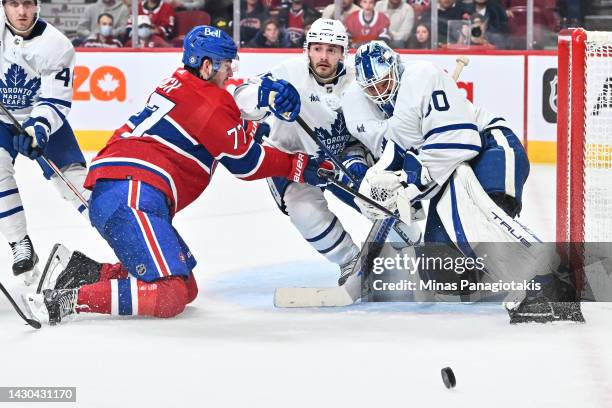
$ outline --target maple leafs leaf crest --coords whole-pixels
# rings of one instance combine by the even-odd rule
[[[27,74],[23,68],[16,64],[11,64],[3,78],[0,77],[0,93],[3,97],[2,99],[6,107],[10,110],[17,110],[32,106],[40,88],[41,84],[40,78],[35,77],[28,80]],[[13,94],[18,94],[17,98],[9,98]],[[21,90],[21,92],[15,92],[15,88]]]
[[[105,92],[109,95],[116,90],[119,86],[119,81],[113,77],[114,76],[110,73],[106,73],[103,77],[103,78],[97,81],[97,85],[101,90]]]
[[[331,134],[326,128],[320,127],[316,127],[314,131],[316,135],[330,150],[334,154],[338,154],[343,151],[350,136],[350,134],[347,130],[344,117],[342,113],[338,112],[336,114],[336,118],[331,125]],[[318,153],[319,157],[325,156],[324,152],[319,149]]]

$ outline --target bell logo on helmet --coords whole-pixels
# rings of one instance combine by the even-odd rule
[[[205,27],[204,31],[204,35],[209,36],[215,36],[213,37],[221,38],[221,35],[220,30],[214,29],[207,27]]]

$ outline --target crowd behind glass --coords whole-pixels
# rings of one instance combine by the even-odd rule
[[[433,17],[429,0],[340,0],[341,10],[337,11],[333,0],[241,0],[239,27],[241,47],[260,48],[302,48],[305,32],[318,17],[332,18],[337,17],[344,23],[351,38],[351,46],[356,47],[365,42],[376,39],[385,41],[394,48],[419,49],[444,48],[499,49],[551,49],[556,47],[557,34],[561,28],[583,26],[585,17],[592,2],[577,0],[534,0],[532,46],[527,48],[527,0],[437,0],[437,44],[432,44],[431,22]],[[194,25],[209,24],[234,34],[233,0],[145,0],[139,3],[136,25],[132,21],[131,1],[127,0],[98,0],[93,3],[87,4],[74,32],[66,32],[76,46],[113,48],[118,47],[180,47],[185,33]],[[135,25],[138,32],[139,44],[133,46],[131,32]]]

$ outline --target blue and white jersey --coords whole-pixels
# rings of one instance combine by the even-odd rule
[[[433,180],[441,186],[461,162],[468,161],[478,155],[482,148],[479,132],[479,126],[486,126],[486,121],[494,119],[485,112],[477,109],[468,101],[451,76],[430,62],[405,63],[392,116],[388,117],[380,108],[365,96],[364,92],[356,82],[351,85],[342,98],[342,106],[349,130],[353,136],[359,139],[378,159],[382,154],[385,140],[391,140],[404,150],[413,149],[419,152],[419,158],[428,170]]]
[[[289,59],[273,67],[269,73],[274,79],[283,79],[291,83],[300,94],[301,102],[300,115],[313,130],[319,139],[329,148],[332,153],[339,155],[344,149],[351,136],[345,122],[344,116],[340,110],[340,99],[347,88],[355,79],[354,67],[346,66],[345,72],[332,83],[320,85],[310,72],[307,59],[303,56]],[[304,152],[310,155],[318,155],[322,154],[316,144],[300,126],[292,122],[285,122],[271,117],[267,119],[271,126],[270,135],[265,139],[266,143],[283,151],[291,153]],[[260,120],[266,117],[268,111],[264,109],[256,109],[257,101],[256,95],[259,84],[259,78],[255,78],[236,90],[235,99],[241,111],[243,118],[251,120]]]
[[[61,128],[71,107],[72,99],[72,81],[75,62],[75,51],[70,41],[58,30],[44,21],[39,19],[30,35],[26,38],[13,34],[5,22],[4,12],[0,12],[0,29],[1,35],[0,54],[0,95],[3,105],[21,122],[31,117],[46,124],[53,133]],[[0,114],[0,120],[6,123],[11,123],[8,118]]]

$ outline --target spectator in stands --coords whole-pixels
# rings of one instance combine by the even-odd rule
[[[353,0],[342,0],[342,10],[340,19],[346,26],[346,18],[351,14],[355,12],[360,10],[360,7],[359,7],[353,3]],[[332,3],[325,8],[322,13],[322,18],[333,19],[335,18],[335,5],[333,1]]]
[[[164,48],[171,47],[169,43],[165,41],[163,37],[156,33],[155,27],[152,22],[150,15],[139,15],[137,20],[138,24],[137,27],[138,31],[139,45],[140,48]],[[125,44],[126,47],[132,47],[132,41],[131,38]]]
[[[438,0],[438,44],[443,45],[447,43],[447,38],[449,43],[454,44],[458,42],[459,38],[458,34],[452,33],[448,39],[448,22],[455,20],[464,20],[469,19],[470,13],[460,5],[456,4],[455,0]],[[423,14],[421,21],[429,24],[431,20],[431,9]]]
[[[256,35],[247,45],[254,48],[286,48],[290,47],[290,39],[288,33],[281,29],[280,25],[275,19],[270,19],[265,22],[262,29],[258,31]]]
[[[430,9],[430,1],[428,0],[407,0],[407,2],[412,8],[415,14],[415,20],[419,20],[422,15],[427,11]],[[429,24],[429,22],[426,23]]]
[[[390,22],[389,29],[389,35],[391,39],[389,45],[393,48],[406,48],[406,42],[411,34],[414,22],[414,12],[411,6],[404,1],[406,0],[381,0],[376,3],[375,8],[376,11],[383,13],[388,17]]]
[[[129,15],[129,10],[122,0],[98,0],[97,2],[86,7],[83,16],[79,21],[77,27],[77,34],[82,40],[96,33],[98,25],[98,17],[102,14],[106,13],[111,15],[113,19],[113,36],[117,37],[121,37],[125,31]]]
[[[258,32],[263,27],[263,23],[269,19],[269,14],[267,9],[261,4],[260,0],[242,0],[241,5],[240,36],[242,44],[245,44],[252,40]]]
[[[169,3],[164,0],[145,0],[140,3],[138,12],[139,16],[145,15],[150,17],[150,23],[152,24],[153,34],[154,34],[160,37],[165,41],[169,40],[174,35],[175,21],[175,13],[173,8],[170,3]],[[128,23],[128,29],[132,25]]]
[[[205,5],[205,0],[173,0],[172,5],[175,10],[203,10]]]
[[[361,10],[355,12],[349,15],[346,20],[346,25],[347,31],[351,37],[351,46],[357,47],[364,43],[374,40],[382,40],[388,42],[390,41],[389,31],[388,31],[390,22],[386,15],[375,10],[375,0],[360,0],[360,4]]]
[[[457,44],[473,47],[488,48],[495,48],[495,46],[490,43],[487,37],[487,28],[486,23],[480,15],[475,13],[472,17],[471,21],[466,21],[466,24],[462,27],[460,36]]]
[[[302,47],[305,37],[305,27],[311,25],[315,20],[319,18],[321,14],[316,10],[304,5],[302,0],[291,0],[291,4],[280,9],[278,16],[278,21],[281,27],[288,33],[291,44],[291,47]]]
[[[118,48],[122,47],[122,43],[113,35],[113,18],[111,14],[107,13],[103,13],[98,17],[97,22],[98,26],[95,34],[87,38],[82,45],[83,47],[102,48]]]
[[[483,0],[474,0],[471,11],[473,13],[479,14],[486,25],[487,36],[489,41],[498,48],[505,48],[506,42],[506,36],[508,32],[508,18],[505,9],[497,1]]]
[[[431,42],[430,33],[430,29],[428,25],[424,23],[420,23],[416,25],[413,33],[408,41],[408,49],[430,49],[430,40]]]

